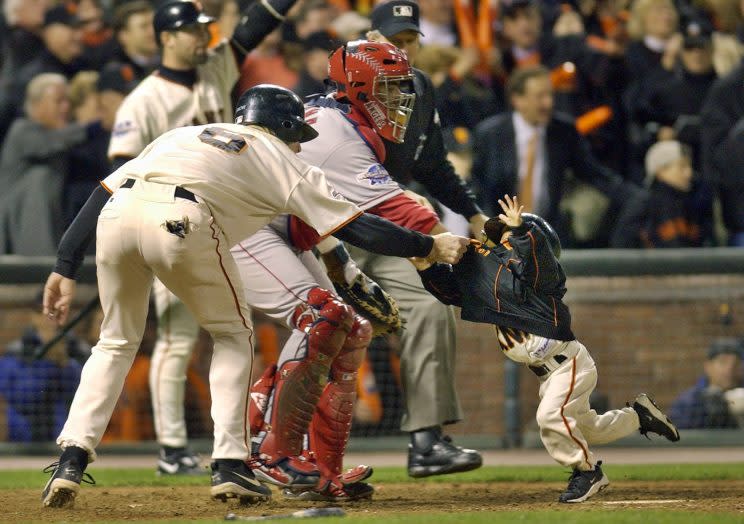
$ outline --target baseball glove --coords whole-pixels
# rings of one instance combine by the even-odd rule
[[[328,275],[332,282],[338,295],[359,314],[371,322],[373,330],[373,336],[395,332],[401,328],[403,324],[396,301],[375,282],[364,274],[351,259],[343,246],[339,245],[335,250],[321,255],[326,266]]]

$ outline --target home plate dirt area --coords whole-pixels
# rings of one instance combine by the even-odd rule
[[[643,482],[612,480],[608,488],[583,504],[558,504],[557,498],[566,483],[544,482],[518,483],[507,482],[489,483],[428,483],[424,482],[375,484],[377,490],[372,500],[341,504],[349,517],[357,514],[386,516],[424,513],[549,510],[560,511],[595,511],[616,508],[653,508],[689,512],[744,512],[744,481],[736,480],[662,482],[658,481]],[[209,500],[209,487],[177,486],[170,487],[114,488],[83,486],[73,509],[41,508],[40,489],[0,490],[0,522],[72,522],[89,523],[101,521],[158,522],[192,520],[221,520],[229,511],[243,516],[286,513],[324,504],[284,500],[277,491],[271,503],[251,507],[239,506],[234,500],[226,504]]]

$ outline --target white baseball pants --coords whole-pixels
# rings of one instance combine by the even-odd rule
[[[182,300],[214,340],[214,348],[209,377],[212,400],[211,412],[214,424],[214,441],[213,458],[247,459],[249,455],[248,406],[247,386],[251,376],[252,355],[250,319],[237,269],[229,251],[230,247],[206,204],[174,197],[175,186],[139,181],[130,189],[119,189],[102,210],[98,220],[96,258],[100,299],[104,314],[100,338],[84,367],[67,421],[56,442],[61,446],[76,445],[88,450],[91,459],[108,423],[143,335],[153,277],[157,277]],[[187,222],[183,239],[166,229],[168,221]]]

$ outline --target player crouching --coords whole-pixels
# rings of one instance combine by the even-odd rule
[[[562,299],[566,292],[566,278],[558,259],[560,255],[560,242],[553,228],[539,216],[521,212],[517,199],[506,195],[499,201],[504,213],[486,222],[484,244],[475,243],[457,265],[433,264],[415,258],[415,264],[426,288],[444,303],[460,306],[463,320],[493,324],[500,348],[508,358],[527,365],[540,379],[539,402],[536,417],[542,441],[549,454],[559,463],[573,469],[567,488],[559,497],[560,502],[570,503],[583,502],[607,486],[610,482],[588,446],[621,439],[638,429],[641,434],[656,433],[676,442],[680,438],[677,428],[646,394],[639,394],[632,404],[600,415],[590,408],[589,397],[597,382],[597,370],[589,351],[573,336],[569,309]]]

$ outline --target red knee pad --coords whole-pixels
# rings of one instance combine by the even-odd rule
[[[340,373],[356,373],[363,363],[367,348],[372,338],[372,327],[369,321],[355,313],[352,327],[338,355],[334,361],[332,367],[332,376],[337,380],[341,380]]]
[[[317,320],[318,316],[318,312],[326,302],[333,300],[336,298],[331,292],[319,287],[315,287],[309,291],[307,300],[295,308],[292,318],[292,324],[301,331],[305,331],[307,327]]]

